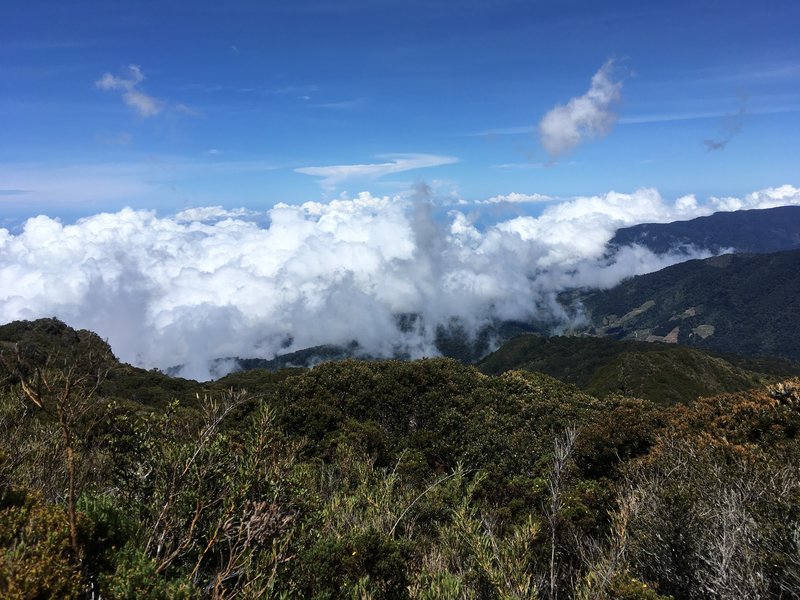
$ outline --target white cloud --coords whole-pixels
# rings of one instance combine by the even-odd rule
[[[459,161],[456,157],[426,154],[396,154],[383,156],[388,161],[380,163],[301,167],[295,169],[296,172],[323,178],[321,184],[328,189],[334,189],[342,183],[351,180],[373,180],[386,175],[422,168],[426,168],[455,163]]]
[[[134,89],[136,85],[142,82],[145,78],[139,66],[130,64],[127,68],[128,74],[128,78],[114,76],[109,73],[105,73],[95,84],[98,88],[106,90],[117,90],[130,91]]]
[[[741,199],[733,197],[711,197],[711,203],[717,211],[730,211],[752,209],[760,209],[771,208],[790,205],[800,205],[800,189],[790,185],[784,185],[776,188],[767,188],[751,193]]]
[[[540,317],[566,319],[555,299],[560,290],[577,286],[610,286],[629,276],[657,269],[688,258],[684,255],[656,255],[641,247],[626,247],[609,259],[605,246],[619,227],[645,222],[662,222],[705,215],[722,206],[733,207],[735,198],[715,199],[703,204],[691,195],[666,202],[655,189],[642,189],[626,194],[613,192],[549,204],[538,217],[519,217],[479,229],[467,214],[454,209],[445,223],[431,218],[425,204],[405,197],[376,197],[365,192],[352,199],[276,206],[268,212],[268,227],[246,210],[215,207],[189,209],[170,217],[157,217],[154,212],[125,209],[116,213],[98,214],[68,226],[46,216],[29,219],[17,236],[0,228],[0,322],[54,315],[77,327],[91,328],[108,340],[121,359],[149,368],[185,364],[184,376],[208,377],[210,360],[227,356],[264,357],[324,343],[348,343],[356,338],[366,352],[387,357],[400,350],[414,356],[434,354],[435,325],[458,317],[473,331],[492,318],[525,320]],[[800,203],[800,190],[789,185],[757,191],[740,200],[742,208]],[[419,314],[418,325],[411,331],[398,330],[396,315]]]
[[[208,222],[231,218],[239,218],[256,217],[261,213],[244,208],[226,209],[221,206],[210,206],[208,207],[198,207],[185,209],[179,212],[175,216],[175,220],[179,222]]]
[[[498,195],[483,201],[478,201],[474,204],[489,204],[512,203],[520,204],[521,203],[538,203],[551,201],[555,199],[554,197],[536,193],[532,194],[525,194],[514,192],[504,195]]]
[[[161,112],[163,105],[160,101],[139,91],[134,90],[123,94],[123,98],[126,104],[135,110],[141,116],[146,118],[156,116]]]
[[[190,107],[183,103],[177,103],[174,107],[174,112],[184,115],[192,117],[202,117],[203,115],[202,113]]]
[[[592,78],[590,89],[582,96],[574,97],[565,105],[558,105],[547,113],[538,124],[541,143],[552,159],[556,158],[568,152],[582,142],[594,137],[604,136],[610,131],[616,119],[616,115],[610,109],[621,97],[622,82],[613,80],[614,60],[608,60]]]
[[[146,118],[157,116],[162,110],[164,106],[163,102],[141,91],[137,87],[145,78],[139,66],[130,64],[127,68],[127,77],[116,77],[107,72],[94,84],[97,88],[109,91],[120,91],[124,102],[138,113],[141,117]]]

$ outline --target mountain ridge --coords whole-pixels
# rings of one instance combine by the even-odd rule
[[[711,215],[684,221],[676,221],[668,223],[646,223],[618,229],[608,246],[612,253],[624,246],[636,244],[644,246],[658,254],[676,251],[688,254],[690,249],[701,249],[716,254],[726,250],[733,250],[739,253],[768,253],[800,248],[800,206],[784,206],[775,208],[717,212]]]
[[[690,260],[649,274],[633,277],[608,290],[580,292],[576,298],[564,300],[583,312],[590,323],[583,330],[587,334],[631,340],[663,341],[749,356],[774,356],[800,361],[800,249],[769,254],[726,254],[702,260]]]

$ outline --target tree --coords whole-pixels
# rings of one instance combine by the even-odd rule
[[[80,561],[82,557],[79,541],[76,502],[80,494],[81,484],[78,477],[78,466],[81,459],[81,449],[86,436],[101,415],[96,409],[101,400],[98,392],[109,371],[113,358],[109,347],[92,336],[78,336],[76,344],[59,348],[45,348],[24,338],[18,342],[7,344],[0,352],[0,366],[18,398],[40,412],[42,417],[54,421],[59,432],[66,478],[66,494],[65,503],[70,536],[70,545],[76,559]]]

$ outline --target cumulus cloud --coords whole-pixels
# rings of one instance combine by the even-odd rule
[[[95,86],[102,90],[121,92],[123,100],[127,105],[135,110],[141,117],[146,118],[157,116],[162,110],[165,103],[137,89],[139,85],[145,78],[139,66],[135,65],[128,65],[126,76],[114,76],[106,72],[100,79],[95,82]]]
[[[435,354],[435,326],[456,317],[472,332],[493,319],[567,319],[555,298],[564,289],[581,286],[610,286],[629,276],[657,269],[688,258],[684,255],[655,255],[643,247],[626,247],[612,257],[606,256],[606,245],[619,227],[645,222],[660,222],[708,214],[721,206],[733,207],[733,198],[702,203],[690,196],[667,202],[656,190],[643,189],[627,194],[613,192],[547,205],[539,217],[520,217],[479,228],[468,214],[454,209],[445,220],[434,219],[422,192],[415,197],[376,197],[366,193],[325,203],[278,204],[269,211],[267,225],[246,211],[220,208],[190,209],[173,216],[159,217],[154,212],[128,209],[91,216],[68,226],[44,215],[28,220],[18,235],[0,228],[0,322],[56,315],[73,326],[91,328],[107,339],[121,359],[146,367],[168,367],[183,363],[185,377],[209,377],[209,361],[225,356],[264,357],[325,343],[346,344],[356,339],[365,352],[385,357],[400,352],[413,357]],[[754,192],[740,201],[744,207],[800,203],[800,189],[785,186]],[[416,315],[411,326],[398,327],[399,316]]]
[[[582,96],[574,97],[566,104],[556,106],[543,117],[539,124],[540,141],[550,157],[554,159],[568,152],[581,143],[591,138],[603,136],[609,133],[617,118],[610,108],[621,98],[622,82],[614,80],[614,61],[610,59],[592,77],[590,89]]]
[[[197,207],[185,209],[177,213],[174,218],[179,222],[203,222],[216,221],[231,218],[245,218],[258,216],[260,213],[245,208],[227,209],[221,206],[210,206],[208,207]]]
[[[314,166],[295,168],[296,172],[323,178],[321,184],[328,189],[334,189],[342,183],[351,180],[373,180],[386,175],[398,173],[416,169],[432,167],[455,163],[459,161],[456,157],[426,154],[396,154],[379,157],[385,158],[387,162],[364,164],[356,164],[325,166]]]
[[[513,192],[506,195],[498,195],[482,201],[475,202],[475,204],[496,204],[507,203],[512,204],[535,203],[547,202],[555,199],[553,197],[536,193],[532,194],[526,194]]]
[[[762,189],[747,195],[743,198],[729,197],[712,197],[710,200],[712,206],[719,211],[726,211],[773,208],[781,206],[800,205],[800,189],[790,185],[784,185],[782,186]]]

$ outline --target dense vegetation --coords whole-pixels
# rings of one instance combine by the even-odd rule
[[[748,389],[800,374],[800,365],[785,360],[768,358],[756,359],[721,355],[693,348],[662,343],[592,337],[575,337],[524,335],[512,339],[477,364],[482,373],[497,375],[509,370],[520,370],[545,373],[565,382],[572,383],[593,396],[604,397],[614,393],[642,398],[664,405],[680,402],[687,403],[699,397]]]
[[[544,374],[514,370],[494,376],[452,360],[330,362],[312,370],[248,371],[203,385],[119,364],[102,341],[89,332],[76,332],[52,319],[0,327],[0,596],[6,598],[234,598],[618,598],[622,599],[795,597],[800,584],[800,379],[665,407],[646,400],[611,394],[600,399]]]
[[[650,274],[634,277],[609,290],[584,293],[579,299],[591,322],[590,333],[616,338],[651,341],[657,339],[745,356],[777,356],[796,361],[800,360],[800,279],[797,275],[800,267],[800,250],[757,255],[735,254],[685,262]]]

